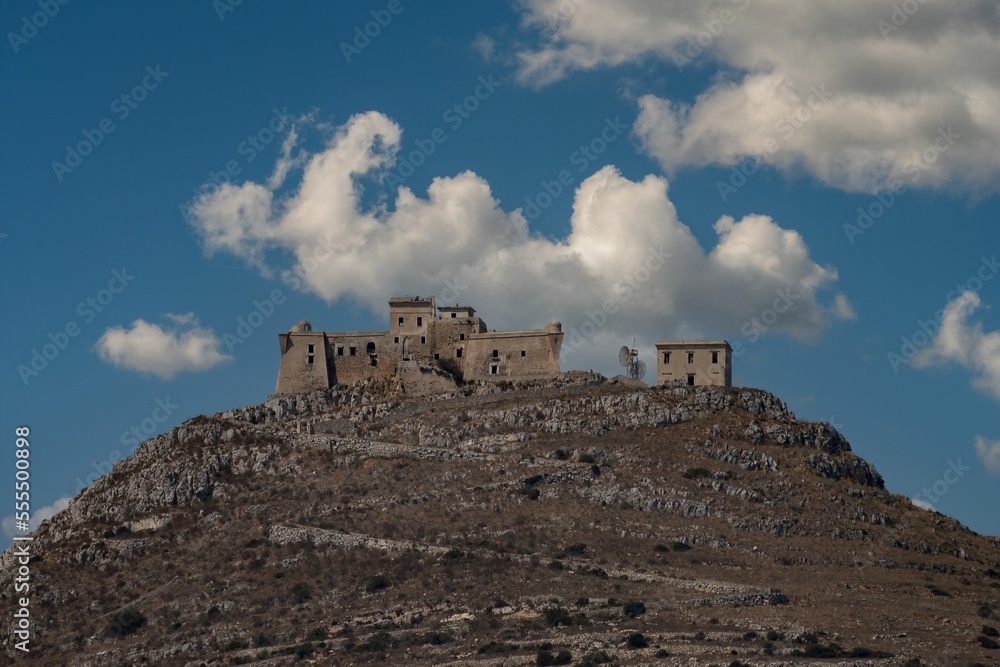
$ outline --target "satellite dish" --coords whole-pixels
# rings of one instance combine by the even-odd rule
[[[646,364],[638,359],[638,350],[634,347],[635,343],[633,340],[633,346],[626,345],[621,348],[618,355],[618,359],[620,364],[627,369],[627,378],[641,380],[646,372]]]

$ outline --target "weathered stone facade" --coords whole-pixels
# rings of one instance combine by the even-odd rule
[[[656,344],[657,354],[657,366],[656,385],[719,386],[732,386],[732,348],[726,340],[682,340],[680,341],[661,341]]]
[[[464,380],[521,380],[553,377],[559,373],[558,361],[563,337],[561,323],[552,321],[545,329],[502,332],[490,330],[472,307],[457,306],[436,308],[434,298],[396,297],[389,300],[390,322],[388,331],[349,332],[313,331],[309,322],[303,320],[286,333],[279,334],[281,356],[276,393],[299,394],[340,384],[350,384],[366,378],[399,376],[405,361],[407,369],[413,366],[436,367]]]

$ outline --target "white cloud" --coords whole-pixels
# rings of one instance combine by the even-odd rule
[[[839,319],[852,320],[857,319],[857,315],[846,295],[842,293],[838,293],[835,297],[834,304],[834,313]]]
[[[966,291],[945,306],[941,325],[931,345],[923,349],[913,357],[912,364],[919,368],[940,365],[950,362],[958,363],[976,374],[973,385],[1000,400],[1000,331],[984,332],[981,322],[969,326],[968,319],[981,304],[979,295],[972,291]]]
[[[975,448],[978,457],[988,471],[992,473],[1000,473],[1000,440],[991,440],[981,436],[977,436],[975,440]]]
[[[817,293],[837,280],[836,271],[813,262],[801,234],[781,227],[768,216],[723,217],[714,225],[719,242],[707,252],[679,218],[669,198],[667,179],[653,175],[632,182],[608,165],[582,182],[575,193],[570,233],[564,239],[551,240],[532,235],[520,210],[505,211],[493,196],[489,184],[472,172],[433,179],[425,198],[402,186],[394,192],[372,192],[372,184],[392,167],[402,130],[382,113],[370,112],[349,118],[320,152],[308,157],[297,186],[285,186],[290,194],[283,199],[261,183],[227,184],[203,193],[193,204],[193,224],[208,253],[224,251],[239,256],[265,274],[277,270],[291,287],[314,293],[329,302],[348,297],[384,314],[388,296],[404,293],[438,294],[441,300],[470,302],[497,325],[537,327],[558,318],[569,328],[613,302],[608,331],[652,341],[679,332],[733,332],[788,291],[793,301],[771,328],[803,337],[813,336],[828,324],[830,308],[819,305]],[[364,176],[366,190],[356,181]]]
[[[29,530],[34,531],[42,522],[51,518],[63,510],[67,508],[72,498],[68,497],[64,497],[57,500],[51,505],[39,508],[32,513],[29,522]],[[0,522],[0,526],[8,537],[13,537],[28,534],[24,531],[16,528],[16,520],[14,515],[8,515]]]
[[[937,511],[936,507],[931,503],[921,499],[917,498],[911,498],[911,503],[915,506],[922,509],[930,511]]]
[[[128,329],[118,326],[107,329],[96,344],[96,349],[103,360],[116,366],[145,373],[151,373],[165,379],[169,379],[182,372],[197,372],[210,369],[232,358],[220,351],[220,342],[213,331],[199,326],[193,312],[185,315],[168,314],[164,317],[173,323],[174,327],[165,327],[138,319]]]
[[[860,0],[807,4],[790,0],[676,0],[573,3],[572,11],[560,11],[566,0],[524,0],[524,25],[541,31],[540,46],[518,52],[518,78],[528,85],[545,85],[577,71],[659,59],[669,69],[718,68],[717,76],[691,103],[650,94],[640,96],[635,131],[645,149],[669,172],[684,165],[734,165],[751,156],[777,169],[794,172],[802,169],[826,184],[851,191],[876,192],[898,181],[910,186],[959,189],[978,193],[996,191],[1000,182],[1000,115],[995,112],[1000,104],[1000,9],[995,1],[965,0],[920,5],[898,30],[882,30],[878,21],[891,19],[893,5]]]

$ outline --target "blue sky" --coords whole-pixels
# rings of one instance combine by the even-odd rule
[[[650,364],[655,340],[679,337],[726,337],[736,348],[734,383],[774,391],[803,419],[832,421],[883,474],[891,490],[923,501],[985,533],[1000,534],[1000,265],[1000,198],[1000,15],[997,3],[961,1],[941,6],[855,0],[821,3],[727,0],[699,3],[563,0],[485,3],[386,1],[349,3],[71,3],[5,2],[0,10],[6,42],[0,50],[3,237],[2,423],[12,443],[16,426],[31,426],[32,504],[44,517],[143,439],[193,416],[261,402],[273,391],[279,357],[276,335],[304,317],[325,330],[384,329],[388,296],[411,293],[471,304],[495,328],[538,327],[559,318],[568,334],[561,366],[617,373],[616,350],[634,338]]]

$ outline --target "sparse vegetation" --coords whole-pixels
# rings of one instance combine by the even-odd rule
[[[639,632],[632,632],[627,635],[625,639],[625,644],[628,649],[637,649],[649,647],[649,642],[643,633]]]
[[[112,637],[122,637],[130,635],[136,632],[146,624],[147,618],[135,607],[129,606],[113,615],[112,619],[105,628],[104,632],[105,636]]]
[[[301,604],[311,599],[312,597],[312,588],[306,583],[297,583],[292,587],[290,592],[292,598],[296,603]]]
[[[646,606],[640,601],[630,601],[623,604],[623,614],[627,617],[636,618],[646,612]]]
[[[377,574],[368,578],[365,583],[365,591],[368,593],[372,593],[389,588],[391,584],[390,580],[383,574]]]

